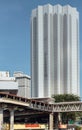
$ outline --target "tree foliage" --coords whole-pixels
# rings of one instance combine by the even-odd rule
[[[51,96],[55,99],[55,102],[67,102],[76,101],[80,101],[80,97],[72,94],[57,94],[59,95],[55,95]]]
[[[76,101],[80,101],[80,97],[72,94],[58,94],[60,95],[55,95],[51,96],[55,99],[55,102],[69,102]],[[76,114],[78,113],[76,112],[72,112],[68,113],[63,113],[61,114],[62,120],[64,123],[64,119],[67,123],[69,119],[75,120],[76,119],[76,115],[81,114],[81,113]]]

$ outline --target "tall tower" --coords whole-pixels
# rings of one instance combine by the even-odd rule
[[[54,94],[65,94],[63,93],[70,94],[74,94],[80,96],[79,88],[80,90],[79,65],[79,14],[77,10],[68,5],[66,6],[57,5],[53,6],[49,4],[48,5],[40,6],[39,5],[37,9],[32,10],[31,21],[31,60],[32,64],[31,68],[32,84],[32,97],[50,97]]]

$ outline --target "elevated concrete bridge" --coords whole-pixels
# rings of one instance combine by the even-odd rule
[[[81,101],[69,102],[65,102],[55,103],[55,102],[51,104],[51,102],[46,102],[46,103],[43,101],[39,101],[39,98],[38,100],[23,98],[24,97],[19,97],[15,95],[3,93],[0,93],[0,104],[6,104],[8,108],[8,105],[12,105],[13,107],[13,105],[17,107],[27,107],[28,110],[28,108],[31,109],[42,111],[55,112],[68,112],[72,111],[70,112],[75,111],[82,111],[82,103]]]
[[[13,125],[14,127],[14,115],[16,110],[19,113],[23,111],[27,111],[28,113],[32,113],[33,111],[36,112],[48,112],[50,116],[49,117],[50,120],[49,121],[50,130],[53,130],[53,117],[54,113],[67,112],[82,111],[82,102],[78,101],[74,102],[69,102],[55,103],[47,102],[39,101],[39,99],[37,100],[32,99],[28,99],[20,97],[10,94],[0,93],[0,130],[3,128],[1,128],[3,125],[3,116],[4,118],[3,112],[7,110],[9,110],[10,114],[10,130],[14,130]]]

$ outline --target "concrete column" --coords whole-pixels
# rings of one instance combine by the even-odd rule
[[[3,126],[3,109],[0,109],[0,130],[2,130]]]
[[[10,130],[14,130],[14,110],[12,110],[14,109],[10,110]]]
[[[61,122],[61,113],[59,111],[58,116],[58,121]]]
[[[49,130],[53,130],[53,113],[50,113],[49,118]]]

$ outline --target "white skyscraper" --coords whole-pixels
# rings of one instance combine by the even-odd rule
[[[37,6],[39,7],[33,10],[32,9],[31,22],[31,60],[32,64],[31,68],[32,84],[32,97],[50,97],[54,94],[65,94],[63,93],[70,94],[74,94],[80,96],[80,88],[79,59],[79,15],[78,11],[74,8],[68,5],[66,6],[57,5],[53,6],[49,4],[42,6]]]

